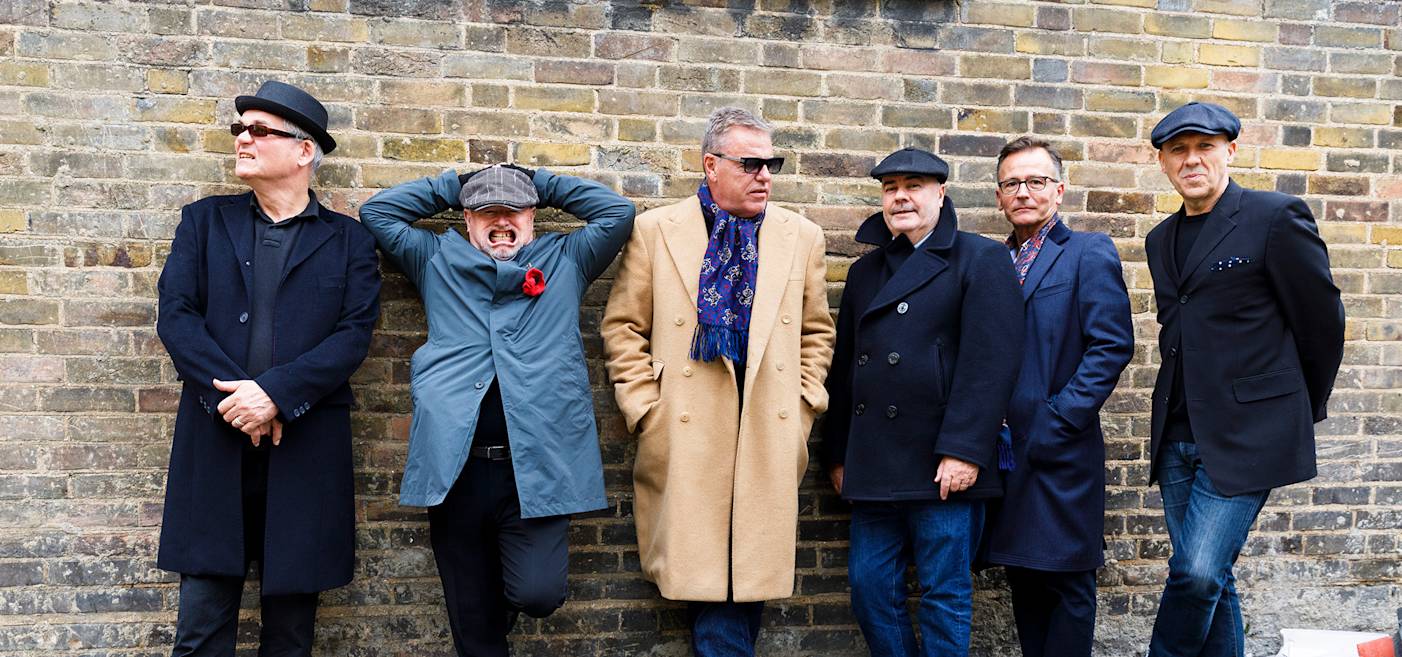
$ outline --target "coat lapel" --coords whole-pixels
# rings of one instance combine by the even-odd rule
[[[1052,268],[1064,249],[1061,245],[1069,236],[1071,231],[1064,223],[1058,222],[1049,233],[1031,267],[1022,286],[1022,290],[1024,301],[1028,300],[1037,289],[1045,276]]]
[[[666,220],[667,224],[663,231],[663,240],[694,308],[697,302],[700,272],[708,242],[705,226],[698,199],[693,196],[679,213],[674,214]],[[761,241],[761,263],[763,260],[764,247]]]
[[[1176,288],[1181,281],[1181,273],[1178,268],[1174,249],[1177,242],[1177,237],[1181,219],[1184,215],[1184,210],[1181,208],[1167,219],[1164,232],[1159,244],[1160,256],[1159,260],[1162,264],[1164,272]]]
[[[306,220],[306,224],[300,228],[301,233],[297,238],[284,270],[279,281],[280,286],[291,271],[304,261],[332,236],[336,231],[329,222],[319,217],[315,220]],[[325,208],[318,207],[319,214],[325,212]]]
[[[234,202],[220,206],[219,218],[233,247],[238,262],[242,265],[239,269],[246,294],[253,289],[252,268],[248,265],[252,262],[253,244],[251,192],[240,196]]]
[[[759,259],[756,286],[756,297],[752,309],[746,358],[748,362],[757,363],[761,361],[776,319],[794,261],[794,248],[797,232],[795,222],[789,217],[772,211],[764,220],[759,230]]]
[[[1229,185],[1219,202],[1222,212],[1212,216],[1203,228],[1187,258],[1183,269],[1179,277],[1180,283],[1186,292],[1188,282],[1194,279],[1194,274],[1212,251],[1236,226],[1234,215],[1238,212],[1241,195],[1241,188],[1229,180]]]
[[[894,304],[948,268],[948,261],[939,254],[948,252],[953,246],[958,234],[957,219],[952,202],[946,195],[937,224],[929,236],[909,257],[894,275],[878,292],[864,313],[864,317],[888,305]],[[882,220],[882,216],[878,213],[867,220],[863,227],[865,233],[877,233],[875,223]],[[886,232],[886,242],[890,242],[890,233]],[[885,231],[884,221],[880,228]]]

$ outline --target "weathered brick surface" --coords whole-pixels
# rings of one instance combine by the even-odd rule
[[[349,213],[379,188],[449,167],[515,161],[591,176],[652,207],[692,192],[697,179],[697,137],[710,110],[731,103],[761,111],[779,126],[776,141],[792,165],[776,182],[776,198],[825,226],[832,302],[860,246],[852,234],[879,196],[865,173],[887,150],[909,145],[938,149],[956,168],[952,188],[966,227],[996,235],[1005,231],[992,203],[992,157],[1004,140],[1027,131],[1043,132],[1063,148],[1068,162],[1067,218],[1079,228],[1107,232],[1120,247],[1137,324],[1137,355],[1105,409],[1108,566],[1100,573],[1099,655],[1143,654],[1169,552],[1156,490],[1147,487],[1148,394],[1157,366],[1153,303],[1141,240],[1177,204],[1144,138],[1160,115],[1190,98],[1221,101],[1246,119],[1234,173],[1244,185],[1304,195],[1319,218],[1349,314],[1347,350],[1329,420],[1319,427],[1320,478],[1274,493],[1239,564],[1251,654],[1273,654],[1281,626],[1384,629],[1402,602],[1402,420],[1402,62],[1398,3],[1348,0],[963,0],[902,1],[696,0],[661,2],[554,0],[228,0],[174,3],[163,0],[11,0],[0,3],[0,453],[0,655],[168,655],[176,601],[175,578],[154,568],[164,477],[178,384],[153,329],[156,280],[184,202],[241,189],[229,161],[233,96],[272,76],[303,85],[326,99],[340,148],[317,177],[324,200]],[[383,314],[370,357],[355,379],[362,404],[355,417],[359,562],[353,584],[323,597],[318,649],[320,655],[449,655],[452,650],[422,512],[395,504],[409,422],[408,357],[425,336],[423,309],[403,275],[387,268]],[[629,483],[633,449],[604,381],[597,327],[609,280],[593,286],[582,317],[600,421],[610,507],[573,523],[570,603],[547,621],[523,620],[513,640],[521,655],[685,655],[684,614],[639,578]],[[859,655],[864,650],[846,602],[846,513],[814,466],[801,491],[797,596],[768,606],[763,655]],[[998,573],[978,579],[975,642],[978,655],[1015,654],[1007,595]],[[250,615],[240,637],[256,637]]]

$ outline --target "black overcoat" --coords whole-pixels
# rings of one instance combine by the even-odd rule
[[[353,564],[354,510],[349,413],[353,398],[348,381],[365,357],[379,309],[380,274],[372,236],[358,222],[318,205],[318,216],[302,227],[286,266],[275,304],[273,366],[255,379],[278,407],[285,429],[281,444],[270,451],[262,594],[273,595],[327,590],[350,582]],[[216,407],[226,395],[213,388],[212,380],[244,380],[250,326],[253,242],[251,193],[206,198],[185,207],[159,281],[158,332],[183,383],[170,458],[158,567],[187,574],[242,575],[245,569],[241,494],[241,464],[248,438],[223,420]]]
[[[1189,253],[1183,272],[1178,270],[1173,252],[1182,208],[1159,224],[1146,236],[1146,253],[1158,308],[1160,367],[1152,399],[1151,482],[1157,477],[1158,454],[1167,413],[1175,359],[1180,359],[1188,414],[1203,465],[1216,488],[1226,496],[1257,492],[1309,479],[1316,475],[1314,423],[1325,419],[1327,402],[1342,360],[1345,310],[1331,276],[1327,251],[1308,206],[1298,198],[1280,193],[1246,190],[1231,181]]]
[[[997,467],[996,444],[1022,356],[1023,303],[1007,249],[995,241],[958,230],[954,207],[947,197],[938,222],[930,236],[910,256],[890,280],[881,285],[886,248],[893,238],[879,213],[866,220],[856,235],[858,241],[879,246],[851,265],[841,303],[834,363],[826,383],[831,397],[820,451],[826,466],[845,465],[842,497],[857,501],[938,500],[940,487],[933,482],[940,459],[947,455],[979,465],[979,478],[969,490],[951,495],[950,500],[988,498],[1001,496],[1002,484]]]

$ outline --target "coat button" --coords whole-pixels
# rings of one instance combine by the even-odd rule
[[[900,354],[896,352],[891,352],[888,356],[888,363],[893,366],[898,364],[900,361]]]
[[[682,326],[685,322],[683,318],[679,316],[677,316],[674,320],[674,324],[677,326]]]
[[[854,414],[859,416],[864,414],[865,409],[865,405],[862,403],[858,403],[854,408]]]
[[[1168,351],[1168,355],[1171,357],[1176,357],[1178,351],[1177,347],[1171,347]]]
[[[898,408],[894,405],[890,405],[886,410],[886,414],[888,418],[894,419],[898,414]]]
[[[480,389],[484,388],[484,383],[480,381],[474,384],[475,389]]]
[[[680,416],[680,421],[684,423],[689,422],[690,416],[688,412],[683,412]]]
[[[789,415],[787,410],[785,409],[781,409],[778,413],[779,418],[784,419],[786,419]]]
[[[783,363],[777,363],[775,368],[779,371],[784,371],[785,367]]]
[[[239,317],[239,323],[247,323],[249,316],[248,312],[243,312]]]
[[[790,315],[785,315],[781,317],[781,322],[785,324],[789,324],[793,321]]]
[[[896,310],[898,314],[904,314],[908,311],[909,307],[908,303],[903,301],[898,304]]]
[[[690,377],[693,373],[693,369],[689,366],[685,366],[683,369],[683,376]]]
[[[1189,298],[1188,295],[1183,295],[1179,297],[1179,303],[1181,304],[1185,304],[1187,303]]]
[[[860,366],[863,366],[868,363],[869,357],[867,354],[861,354],[857,360],[857,364]]]

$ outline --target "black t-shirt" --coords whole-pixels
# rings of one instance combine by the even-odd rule
[[[1177,357],[1173,359],[1174,371],[1163,438],[1168,441],[1195,442],[1192,430],[1185,397],[1182,366],[1182,360],[1186,355],[1180,346]],[[1183,271],[1188,257],[1204,227],[1213,217],[1213,211],[1199,215],[1185,215],[1179,220],[1174,248],[1174,256],[1181,281],[1188,273]]]

